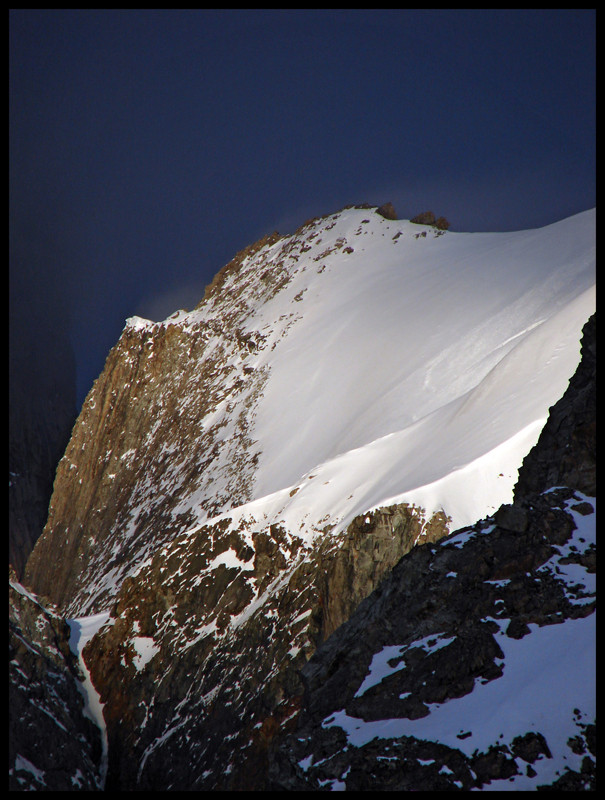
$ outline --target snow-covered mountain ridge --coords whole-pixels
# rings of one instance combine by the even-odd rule
[[[165,542],[222,514],[261,527],[273,522],[306,539],[330,525],[340,532],[358,513],[401,501],[424,507],[427,518],[442,509],[454,528],[476,521],[510,498],[519,462],[537,438],[551,405],[560,397],[578,361],[580,329],[594,308],[594,210],[538,230],[492,234],[462,234],[382,218],[371,209],[351,208],[308,223],[291,236],[271,235],[240,254],[219,274],[194,312],[177,312],[161,324],[131,318],[86,401],[57,476],[62,489],[52,499],[46,534],[28,568],[31,583],[75,614],[103,611],[122,581]],[[46,564],[61,551],[63,562],[77,559],[79,576],[50,576]]]
[[[581,329],[594,308],[594,212],[587,212],[543,229],[509,234],[455,234],[382,217],[369,208],[353,208],[307,223],[292,236],[271,235],[243,251],[217,275],[199,306],[158,323],[131,318],[83,407],[57,476],[47,527],[28,564],[26,581],[86,627],[87,614],[105,621],[82,653],[104,710],[109,749],[108,789],[266,787],[268,746],[302,711],[301,671],[313,654],[384,580],[401,556],[464,525],[472,525],[512,499],[518,469],[579,362]]]

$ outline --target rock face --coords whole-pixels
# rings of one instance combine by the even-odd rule
[[[44,606],[21,586],[12,571],[9,584],[9,790],[44,791],[97,790],[101,788],[101,767],[102,747],[99,729],[84,713],[85,704],[81,687],[83,679],[76,659],[69,647],[70,628],[55,609]]]
[[[294,712],[302,689],[297,672],[321,642],[327,639],[377,585],[404,553],[418,541],[432,541],[447,533],[447,520],[437,515],[427,527],[419,510],[403,505],[378,510],[355,519],[344,534],[335,538],[328,531],[311,546],[276,525],[250,538],[244,528],[234,529],[230,520],[179,538],[157,554],[144,572],[125,581],[106,627],[90,642],[84,654],[105,709],[110,755],[107,788],[148,789],[161,785],[171,789],[253,789],[265,786],[267,746],[280,724]],[[148,662],[138,657],[141,640],[148,643],[153,656]]]
[[[274,740],[269,759],[270,789],[304,791],[331,788],[383,791],[513,788],[595,789],[596,727],[595,713],[594,636],[596,546],[593,497],[583,493],[594,487],[595,439],[595,317],[584,328],[581,363],[562,400],[554,407],[541,439],[525,460],[515,492],[515,501],[489,518],[431,544],[420,544],[401,560],[379,586],[317,651],[300,672],[306,689],[290,732]],[[527,659],[532,666],[539,648],[550,648],[550,659],[536,679],[525,677],[530,690],[524,695],[524,683],[510,684],[499,698],[496,688]],[[537,718],[531,702],[545,683],[553,688]],[[585,679],[589,687],[576,686]],[[584,629],[586,638],[575,638]]]
[[[539,444],[526,457],[520,470],[515,495],[521,497],[532,492],[539,492],[557,484],[573,486],[591,497],[596,495],[596,315],[592,315],[584,328],[581,346],[582,360],[570,383],[569,391],[550,409],[548,420],[540,435]]]
[[[55,489],[45,530],[53,534],[44,536],[27,564],[25,581],[68,612],[102,609],[115,584],[106,587],[98,563],[122,577],[132,565],[198,521],[188,506],[180,507],[187,496],[195,495],[201,516],[247,501],[256,455],[247,434],[247,414],[263,386],[264,374],[247,370],[246,355],[264,346],[262,340],[250,336],[240,328],[252,301],[268,297],[289,278],[285,271],[274,268],[251,289],[244,280],[227,294],[229,309],[223,304],[209,320],[186,329],[170,321],[154,330],[136,318],[130,321],[116,346],[110,352],[103,372],[90,391],[57,472]],[[209,304],[255,253],[280,239],[274,234],[245,249],[219,272],[205,294]],[[215,425],[206,425],[204,419],[215,408],[232,406],[236,397],[241,405],[240,415],[227,423],[220,414]],[[216,479],[218,470],[228,473],[219,493]],[[88,608],[85,597],[94,598]],[[50,572],[49,561],[58,567]],[[225,425],[232,428],[225,437]]]

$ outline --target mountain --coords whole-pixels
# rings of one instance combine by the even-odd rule
[[[160,324],[131,317],[87,398],[58,469],[46,527],[26,565],[24,584],[88,633],[78,646],[103,709],[103,729],[108,745],[107,789],[254,789],[289,786],[291,745],[282,745],[282,735],[301,720],[312,726],[303,685],[314,658],[338,638],[344,625],[408,560],[423,559],[452,531],[477,525],[495,513],[519,517],[518,505],[508,512],[522,459],[530,451],[579,364],[581,329],[594,310],[594,210],[537,230],[494,234],[464,234],[385,217],[370,207],[351,207],[305,224],[291,236],[269,235],[243,251],[219,272],[195,310],[177,312]],[[449,578],[448,591],[461,598],[451,615],[462,609],[468,584]],[[439,593],[415,572],[420,598]],[[298,787],[317,788],[317,778],[297,775]],[[365,649],[355,668],[360,674],[370,653]],[[414,715],[422,713],[424,698],[413,699]],[[497,667],[480,674],[488,681],[497,679]]]

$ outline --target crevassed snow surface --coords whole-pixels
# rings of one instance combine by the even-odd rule
[[[442,509],[452,518],[451,529],[474,523],[511,498],[521,460],[536,442],[552,405],[561,397],[579,361],[581,329],[595,308],[595,210],[587,211],[540,229],[506,233],[456,233],[383,218],[371,210],[349,209],[320,221],[297,263],[290,282],[270,300],[250,313],[246,329],[274,335],[277,320],[289,319],[287,333],[249,359],[250,367],[267,369],[268,378],[249,425],[260,454],[251,503],[239,508],[240,516],[280,520],[295,531],[308,522],[329,518],[341,530],[355,515],[386,504],[406,501],[424,507],[429,514]],[[206,312],[201,309],[178,315],[180,324],[196,321]],[[270,247],[270,258],[282,258],[279,242]]]

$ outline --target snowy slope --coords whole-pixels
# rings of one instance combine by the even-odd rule
[[[429,514],[441,508],[452,518],[452,529],[474,522],[510,499],[521,460],[536,441],[551,406],[561,395],[578,362],[580,329],[595,307],[595,212],[590,210],[542,229],[508,233],[448,233],[402,221],[389,221],[369,210],[349,209],[309,225],[302,255],[292,265],[290,282],[267,302],[251,310],[244,326],[248,333],[265,335],[267,346],[247,361],[256,370],[265,370],[268,377],[254,412],[250,433],[261,453],[254,479],[253,502],[239,510],[245,517],[279,519],[292,529],[327,517],[341,529],[355,515],[388,503],[405,501],[423,506]],[[188,327],[212,311],[202,305],[194,312],[175,315],[172,320]],[[265,255],[266,263],[283,259],[284,243],[279,241]]]

